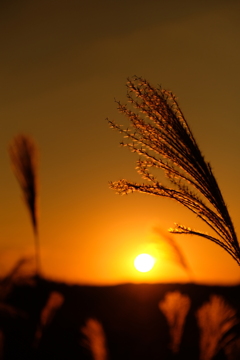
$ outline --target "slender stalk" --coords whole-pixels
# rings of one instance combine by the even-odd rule
[[[36,275],[40,276],[41,272],[41,263],[40,248],[39,233],[37,228],[37,231],[34,231],[34,235],[35,249],[35,254],[36,270]]]

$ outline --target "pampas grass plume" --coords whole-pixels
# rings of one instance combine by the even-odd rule
[[[34,141],[28,136],[20,134],[15,137],[10,144],[9,149],[9,154],[13,170],[17,180],[22,190],[23,198],[27,207],[29,211],[33,228],[35,240],[36,262],[36,271],[39,276],[40,270],[40,259],[39,248],[38,229],[37,206],[37,200],[38,196],[37,187],[37,148]]]

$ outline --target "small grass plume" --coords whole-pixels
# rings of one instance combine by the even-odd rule
[[[24,200],[29,211],[33,228],[35,240],[36,264],[36,271],[39,276],[40,273],[40,254],[39,245],[38,230],[37,207],[37,200],[38,196],[37,189],[37,148],[33,140],[29,136],[23,135],[17,135],[12,141],[9,147],[9,153],[13,169],[13,171],[22,190]]]
[[[41,312],[40,321],[37,328],[33,345],[35,348],[38,347],[43,335],[43,333],[45,329],[52,321],[57,311],[60,309],[64,302],[64,297],[61,293],[56,291],[52,291],[50,294],[48,299],[44,307]]]
[[[217,182],[213,174],[210,164],[206,162],[173,93],[160,87],[156,88],[150,85],[145,79],[135,76],[127,82],[127,100],[135,110],[130,110],[127,106],[117,102],[118,110],[126,116],[130,122],[130,128],[125,128],[108,119],[110,127],[119,131],[129,141],[120,143],[141,156],[137,163],[137,170],[143,179],[149,183],[139,183],[131,182],[125,179],[110,183],[111,188],[120,194],[127,194],[135,191],[170,198],[180,203],[190,210],[202,220],[217,234],[212,236],[178,224],[169,232],[180,234],[192,234],[200,236],[212,241],[220,246],[231,255],[240,266],[240,248],[232,221]],[[150,170],[163,170],[171,185],[167,186],[161,183]]]
[[[80,329],[85,338],[84,337],[83,345],[91,351],[92,358],[95,360],[107,360],[108,358],[108,354],[106,344],[106,338],[104,330],[101,324],[98,320],[91,318],[90,318],[86,320],[86,325]]]
[[[164,300],[159,303],[159,308],[165,316],[167,320],[169,325],[170,333],[171,340],[170,347],[173,353],[178,353],[180,345],[183,332],[184,323],[188,312],[190,308],[191,302],[190,298],[186,295],[181,294],[178,290],[173,292],[168,292],[165,296]]]
[[[229,346],[235,337],[234,329],[237,324],[239,324],[239,319],[237,318],[237,314],[236,310],[231,307],[221,296],[216,295],[212,295],[209,301],[202,305],[202,306],[196,313],[197,320],[200,330],[200,360],[210,360],[222,349],[229,351]]]

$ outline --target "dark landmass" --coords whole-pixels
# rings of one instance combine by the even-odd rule
[[[86,344],[86,339],[82,330],[88,319],[97,320],[101,325],[106,337],[106,346],[109,360],[138,359],[138,360],[199,359],[199,331],[195,314],[197,310],[210,299],[211,295],[220,295],[233,308],[237,310],[239,319],[240,315],[240,286],[212,286],[192,284],[127,284],[112,286],[91,286],[69,285],[38,278],[33,282],[27,283],[15,283],[5,297],[0,313],[1,329],[1,359],[7,360],[30,359],[72,360],[89,359],[101,360],[104,358],[94,358],[92,352]],[[191,306],[186,318],[181,343],[178,354],[173,354],[169,347],[170,341],[169,326],[166,318],[159,308],[159,302],[163,300],[166,294],[176,291],[191,298]],[[62,299],[62,303],[47,315],[46,306],[52,293]],[[228,359],[222,350],[214,359]],[[239,337],[239,325],[235,331]],[[43,314],[45,308],[45,321]]]

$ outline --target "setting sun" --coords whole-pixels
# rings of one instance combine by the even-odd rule
[[[141,254],[137,256],[134,261],[134,265],[137,270],[141,272],[146,272],[150,271],[153,267],[155,263],[155,260],[151,255],[147,254]]]

